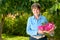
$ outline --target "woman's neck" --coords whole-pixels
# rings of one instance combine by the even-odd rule
[[[37,19],[38,19],[40,15],[38,15],[34,17],[36,18]]]
[[[38,17],[40,16],[35,16],[36,19],[40,18]]]

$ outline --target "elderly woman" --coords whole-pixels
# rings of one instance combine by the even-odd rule
[[[42,23],[47,23],[48,22],[45,16],[42,16],[40,10],[41,7],[39,3],[34,3],[33,5],[32,3],[31,9],[33,13],[33,16],[29,17],[27,22],[27,26],[26,31],[29,36],[30,34],[30,40],[47,40],[47,38],[44,33],[46,32],[44,31],[42,31],[38,30],[38,26],[44,24]],[[47,31],[47,33],[48,33],[48,32]]]

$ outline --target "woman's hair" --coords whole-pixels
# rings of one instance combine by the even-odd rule
[[[31,7],[31,9],[36,8],[40,9],[41,7],[39,3],[33,3]]]

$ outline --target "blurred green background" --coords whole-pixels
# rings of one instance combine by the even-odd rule
[[[45,17],[49,20],[47,21],[53,21],[55,24],[56,25],[55,34],[53,37],[48,37],[50,36],[47,37],[51,40],[60,40],[60,31],[59,33],[60,29],[60,0],[0,0],[0,34],[2,34],[2,36],[3,40],[29,40],[29,35],[26,34],[26,26],[28,17],[32,16],[31,7],[31,5],[35,2],[36,2],[40,3],[41,7],[41,11],[42,15],[47,16]],[[50,38],[53,38],[54,39],[52,39]]]

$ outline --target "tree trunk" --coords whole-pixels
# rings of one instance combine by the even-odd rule
[[[2,14],[2,19],[0,25],[0,40],[4,40],[2,38],[2,29],[4,24],[4,20],[6,16],[7,15]]]

